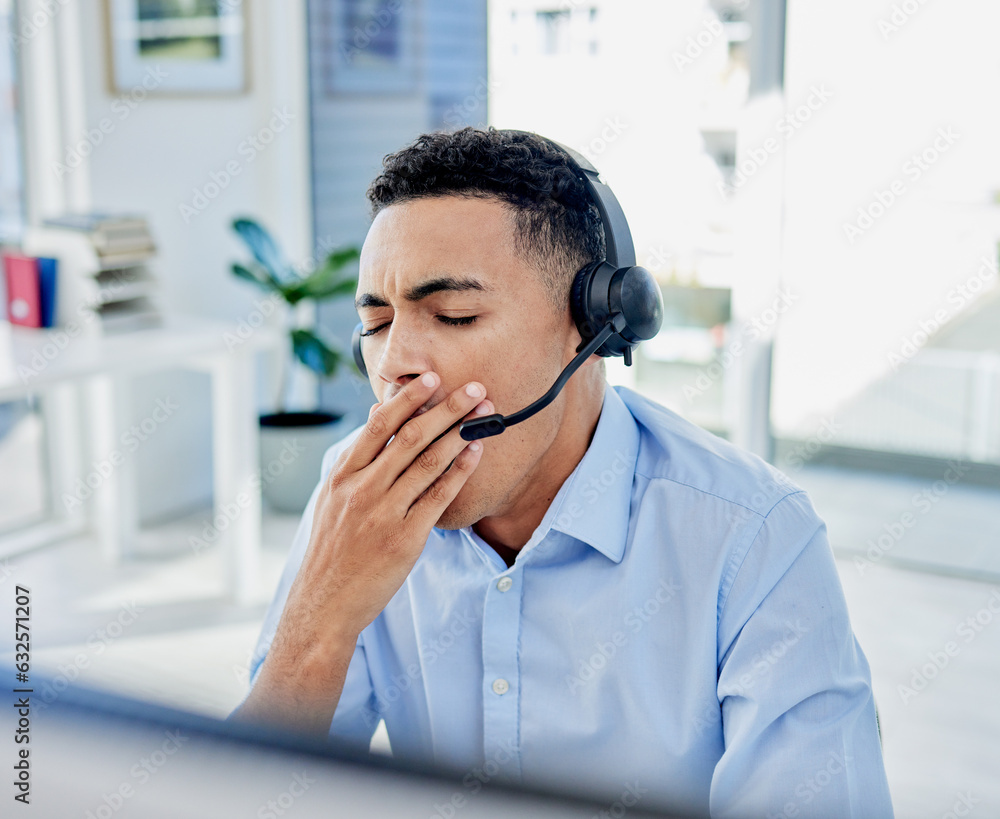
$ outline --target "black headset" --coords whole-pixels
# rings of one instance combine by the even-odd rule
[[[570,297],[571,313],[582,338],[575,357],[565,368],[547,393],[526,408],[507,416],[495,414],[463,422],[460,427],[461,438],[468,441],[500,434],[507,428],[526,419],[551,403],[574,372],[593,353],[603,357],[622,356],[627,367],[632,364],[632,350],[642,341],[653,338],[661,328],[663,314],[662,295],[651,273],[643,267],[637,266],[633,242],[626,218],[620,204],[609,186],[602,181],[596,168],[583,155],[560,143],[525,131],[503,131],[507,135],[538,138],[564,152],[570,159],[599,213],[604,228],[606,247],[605,259],[588,264],[577,272],[572,285]],[[358,323],[353,333],[352,349],[355,362],[363,375],[368,375],[362,352],[362,323]]]

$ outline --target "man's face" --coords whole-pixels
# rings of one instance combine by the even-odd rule
[[[412,379],[432,369],[443,382],[429,403],[433,406],[470,380],[482,382],[497,412],[507,415],[528,405],[544,393],[573,356],[580,339],[567,306],[557,314],[547,297],[539,273],[514,254],[511,216],[497,200],[444,196],[391,205],[376,216],[362,249],[358,290],[359,311],[365,331],[379,330],[361,341],[371,385],[380,403],[392,398]],[[483,517],[508,513],[544,467],[544,457],[555,441],[572,391],[566,390],[545,410],[495,437],[485,439],[481,463],[436,525],[451,530],[471,525]],[[462,324],[447,323],[472,317],[476,320]]]

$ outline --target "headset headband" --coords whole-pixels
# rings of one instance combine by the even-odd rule
[[[600,179],[599,172],[587,158],[573,149],[556,141],[531,132],[521,131],[512,131],[511,133],[530,135],[555,146],[563,151],[577,167],[593,202],[598,209],[604,228],[606,248],[605,259],[616,268],[635,266],[636,262],[634,246],[630,230],[622,208],[611,188]]]

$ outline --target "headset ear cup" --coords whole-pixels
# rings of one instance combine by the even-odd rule
[[[570,296],[571,315],[580,333],[582,341],[581,347],[596,335],[590,311],[587,302],[593,272],[600,263],[589,264],[578,271],[573,281]]]
[[[353,331],[351,344],[354,360],[356,365],[362,374],[367,378],[368,375],[363,355],[361,333],[363,329],[363,323],[358,323]]]
[[[663,317],[662,293],[653,275],[640,265],[618,270],[611,288],[610,301],[612,312],[620,312],[625,316],[626,324],[620,335],[624,343],[632,345],[652,338],[657,335],[662,325]]]

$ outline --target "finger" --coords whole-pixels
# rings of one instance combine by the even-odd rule
[[[462,440],[458,428],[453,428],[421,452],[398,478],[388,491],[391,501],[401,514],[405,513],[419,496],[447,470],[454,459],[460,454],[469,442]],[[488,399],[483,401],[469,413],[459,420],[467,420],[494,412],[494,405]]]
[[[440,383],[440,379],[434,372],[428,372],[417,378],[412,379],[400,392],[372,410],[362,431],[350,449],[350,453],[343,466],[351,471],[358,471],[372,463],[385,446],[388,441],[411,415],[431,397]]]
[[[457,495],[479,463],[484,449],[481,441],[473,441],[468,443],[455,459],[450,468],[434,481],[423,494],[410,508],[406,516],[406,520],[413,520],[419,528],[430,530],[438,521],[444,511]]]
[[[369,418],[371,418],[372,413],[377,409],[382,406],[381,402],[375,402],[377,403],[373,404],[369,411]]]
[[[388,492],[400,475],[438,439],[444,436],[485,398],[485,388],[477,382],[471,382],[451,392],[443,401],[426,412],[405,422],[396,432],[395,436],[378,458],[383,465],[379,472],[380,482],[375,491]],[[445,468],[446,462],[438,468],[431,480]],[[425,468],[429,473],[435,465],[429,464]]]

